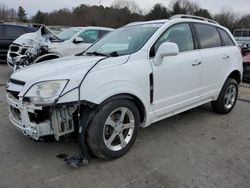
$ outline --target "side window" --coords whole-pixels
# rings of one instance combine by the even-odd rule
[[[3,28],[1,24],[0,25],[0,37],[2,40],[3,36],[3,29],[2,31]]]
[[[15,39],[22,35],[26,33],[25,29],[22,27],[7,25],[5,25],[4,28],[4,37],[5,37],[9,39]]]
[[[242,30],[235,30],[234,33],[234,37],[241,37],[242,35]]]
[[[221,40],[218,32],[216,28],[212,26],[203,24],[195,24],[196,29],[198,34],[198,36],[200,43],[202,49],[207,48],[220,47],[221,45]]]
[[[226,46],[230,46],[235,45],[231,38],[226,31],[223,30],[219,28],[218,29],[222,38],[224,42],[225,47]]]
[[[104,30],[100,30],[100,37],[99,35],[100,38],[104,36],[110,32],[111,31]]]
[[[98,38],[99,32],[96,30],[90,30],[86,31],[80,34],[79,37],[81,37],[84,41],[84,43],[94,43],[99,37]]]
[[[249,36],[248,31],[249,30],[244,30],[242,36],[243,37],[248,37]]]
[[[177,44],[179,48],[179,51],[182,52],[193,50],[194,50],[194,46],[192,34],[189,24],[185,23],[183,24],[181,24],[175,25],[169,28],[161,35],[152,48],[150,52],[150,57],[154,57],[160,45],[165,42],[172,42]]]

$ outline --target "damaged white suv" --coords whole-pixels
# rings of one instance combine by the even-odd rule
[[[74,27],[68,28],[63,31],[57,35],[51,31],[48,27],[42,26],[37,32],[33,33],[28,33],[23,35],[18,38],[10,45],[9,50],[7,56],[7,62],[9,66],[14,68],[14,70],[33,64],[39,63],[48,60],[55,59],[61,57],[72,55],[79,53],[85,50],[93,44],[97,40],[113,30],[114,29],[102,27]]]
[[[7,96],[10,112],[9,117],[12,123],[27,136],[37,140],[48,135],[53,135],[56,139],[74,132],[78,132],[81,145],[86,145],[90,152],[96,156],[105,159],[113,159],[124,155],[131,147],[135,141],[139,127],[146,127],[155,122],[212,101],[212,106],[215,111],[222,114],[230,113],[236,102],[238,94],[238,86],[242,78],[242,59],[240,51],[230,31],[212,20],[185,15],[180,15],[167,20],[162,20],[132,23],[116,30],[107,35],[81,54],[49,61],[21,69],[12,74],[7,86]]]

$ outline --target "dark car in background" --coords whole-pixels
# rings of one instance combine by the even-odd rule
[[[249,51],[244,53],[243,58],[243,68],[244,66],[243,80],[247,82],[250,82],[250,49]]]
[[[20,36],[26,33],[34,32],[38,30],[38,28],[27,26],[13,24],[5,23],[0,23],[0,62],[6,62],[7,53],[9,48],[9,45],[16,39]]]
[[[243,60],[243,81],[250,82],[250,44],[245,42],[246,43],[244,43],[240,46],[241,48]]]

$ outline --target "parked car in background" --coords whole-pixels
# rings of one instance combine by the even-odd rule
[[[250,45],[250,29],[235,29],[233,33],[234,37],[240,47],[241,46],[245,44],[245,43],[249,43]]]
[[[10,45],[11,43],[12,45],[13,41],[23,34],[37,31],[37,28],[26,26],[14,24],[6,23],[0,23],[0,61],[2,62],[6,62],[7,53]]]
[[[244,67],[243,76],[243,80],[249,82],[250,82],[250,45],[248,44],[244,44],[242,48],[243,62],[243,69]]]
[[[84,51],[90,46],[97,40],[114,29],[109,28],[99,27],[72,27],[64,30],[57,35],[53,32],[46,26],[42,26],[36,33],[22,35],[17,39],[11,45],[8,52],[7,61],[8,65],[17,69],[26,66],[44,61],[53,59],[65,56],[73,55]]]
[[[163,119],[188,110],[206,103],[211,102],[215,113],[226,114],[232,111],[236,103],[238,95],[238,86],[242,79],[242,58],[241,53],[230,31],[213,20],[187,15],[177,15],[168,20],[161,20],[131,23],[112,32],[98,41],[84,52],[76,55],[57,59],[27,67],[13,73],[7,85],[7,99],[10,111],[9,116],[11,123],[25,135],[37,140],[48,135],[53,135],[57,141],[62,137],[75,132],[79,134],[79,141],[82,151],[86,151],[85,145],[93,155],[103,159],[114,159],[126,154],[135,142],[140,127],[146,127]],[[97,39],[91,28],[91,35],[82,38],[83,40]],[[74,36],[77,41],[83,41]]]

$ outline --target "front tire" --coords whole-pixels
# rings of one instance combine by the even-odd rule
[[[217,113],[224,114],[230,113],[233,109],[236,103],[238,96],[238,84],[236,80],[229,78],[228,78],[225,83],[217,100],[211,103],[214,111]]]
[[[132,101],[128,100],[121,99],[117,100],[111,101],[100,107],[98,111],[95,115],[87,130],[86,141],[91,153],[97,157],[104,159],[109,160],[115,159],[120,157],[127,153],[134,143],[136,139],[139,125],[139,114],[138,110],[136,106]]]

